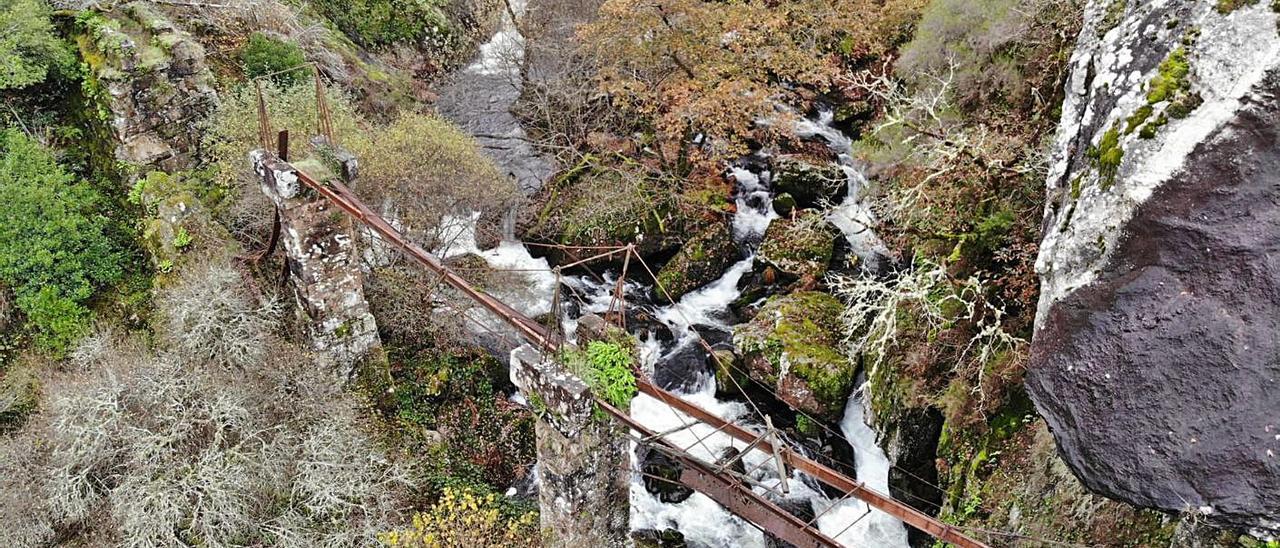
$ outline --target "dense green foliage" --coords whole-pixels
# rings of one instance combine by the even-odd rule
[[[240,52],[240,58],[247,78],[256,78],[270,75],[275,82],[283,86],[293,85],[307,80],[309,75],[306,69],[290,70],[307,63],[302,50],[297,44],[280,40],[255,31]]]
[[[40,0],[0,0],[0,46],[0,90],[21,88],[42,82],[51,74],[71,70],[74,59],[66,43],[54,34],[53,26],[49,19],[50,11],[48,5]]]
[[[373,48],[430,41],[441,46],[447,39],[448,29],[444,15],[433,0],[312,0],[312,5],[355,42],[363,46]]]
[[[15,130],[0,131],[0,194],[6,198],[6,215],[0,218],[0,280],[13,289],[19,307],[38,331],[37,339],[45,347],[61,351],[86,328],[90,314],[85,304],[97,289],[115,282],[122,277],[124,256],[122,248],[110,238],[111,222],[103,213],[105,200],[94,188],[64,172],[49,150]]]
[[[630,349],[616,342],[592,341],[582,350],[565,350],[565,362],[569,368],[583,378],[595,395],[618,409],[626,410],[637,393],[636,377],[631,368],[633,361]]]

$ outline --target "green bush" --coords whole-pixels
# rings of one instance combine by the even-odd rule
[[[6,200],[5,215],[0,216],[0,281],[12,288],[17,305],[37,332],[36,341],[47,349],[61,351],[84,331],[90,315],[85,304],[97,289],[121,279],[125,255],[120,246],[109,237],[111,221],[103,214],[104,198],[88,184],[76,180],[59,166],[50,151],[16,130],[0,131],[0,193]]]
[[[632,399],[638,393],[635,376],[631,369],[632,361],[631,351],[622,345],[614,342],[591,341],[584,350],[566,350],[564,360],[567,366],[585,381],[597,397],[606,401],[612,406],[622,410],[627,410]]]
[[[381,47],[407,43],[434,42],[430,45],[444,46],[448,39],[448,29],[444,15],[432,0],[313,0],[312,5],[356,43],[366,47]]]
[[[254,32],[248,42],[240,51],[240,57],[246,76],[250,78],[256,78],[271,75],[271,79],[282,86],[291,86],[307,80],[310,72],[300,69],[282,72],[305,64],[306,60],[301,48],[293,43],[282,41],[259,32]]]
[[[46,3],[39,0],[0,0],[0,28],[5,30],[0,36],[0,90],[22,88],[43,82],[52,73],[69,73],[74,65],[74,58],[67,44],[56,35],[49,17],[50,11]]]

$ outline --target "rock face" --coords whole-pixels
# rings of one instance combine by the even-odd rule
[[[109,17],[103,15],[87,18],[81,48],[90,72],[86,87],[109,119],[109,130],[116,143],[114,154],[117,160],[141,166],[173,171],[191,167],[196,159],[201,136],[200,121],[217,106],[218,99],[213,85],[213,76],[206,64],[203,46],[143,2],[133,2]]]
[[[1089,488],[1134,504],[1173,512],[1194,511],[1217,523],[1274,533],[1280,532],[1280,266],[1280,45],[1276,17],[1267,2],[1220,12],[1212,2],[1128,3],[1121,12],[1111,0],[1091,2],[1075,54],[1048,184],[1049,201],[1038,265],[1043,287],[1026,387],[1051,427],[1065,461]]]

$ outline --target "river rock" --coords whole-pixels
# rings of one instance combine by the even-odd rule
[[[733,341],[742,353],[747,375],[759,383],[772,387],[782,401],[799,410],[833,421],[839,420],[849,395],[853,390],[855,368],[838,349],[843,336],[840,317],[844,309],[840,301],[828,294],[812,291],[804,291],[770,298],[752,321],[737,327]]]
[[[718,279],[739,257],[738,252],[726,223],[714,223],[687,241],[676,255],[662,267],[657,274],[657,283],[661,289],[654,288],[659,293],[655,299],[659,302],[678,301],[683,295]]]
[[[798,206],[804,208],[822,207],[831,202],[839,202],[838,198],[847,194],[848,180],[846,175],[839,165],[834,163],[818,164],[797,155],[780,156],[775,162],[773,184],[775,192],[789,194]]]
[[[522,208],[516,234],[523,240],[538,244],[551,244],[558,247],[538,246],[534,251],[544,254],[553,265],[577,262],[602,252],[598,247],[635,245],[635,252],[655,266],[675,254],[690,234],[696,234],[709,224],[706,219],[691,215],[679,207],[679,197],[670,190],[679,183],[639,173],[622,172],[597,166],[588,159],[552,178],[535,196],[531,207]],[[592,262],[620,266],[624,255],[620,253]]]
[[[679,503],[685,501],[693,494],[693,490],[678,482],[683,469],[681,463],[662,451],[652,449],[646,446],[637,446],[637,459],[643,473],[643,483],[647,491],[666,503]]]
[[[836,232],[820,212],[813,210],[805,210],[791,219],[778,219],[770,223],[759,248],[757,258],[766,268],[771,267],[789,280],[806,280],[811,283],[822,278],[831,262],[835,246]]]
[[[1122,3],[1090,1],[1072,65],[1048,183],[1048,201],[1037,268],[1043,282],[1026,388],[1051,427],[1065,461],[1089,488],[1135,505],[1196,514],[1216,524],[1280,534],[1280,279],[1280,45],[1276,14],[1267,2],[1217,9],[1225,3],[1183,1]]]

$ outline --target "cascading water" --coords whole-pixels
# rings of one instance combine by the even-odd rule
[[[753,269],[754,249],[777,214],[772,208],[771,173],[733,166],[737,211],[732,221],[734,239],[743,250],[744,258],[730,267],[721,278],[666,306],[640,305],[651,289],[630,281],[623,286],[630,303],[645,307],[671,336],[663,337],[646,327],[638,328],[643,369],[656,377],[668,367],[686,367],[672,358],[698,344],[699,332],[731,333],[729,304],[739,297],[739,281]],[[550,174],[550,164],[530,147],[517,120],[508,112],[519,93],[518,73],[524,45],[514,22],[506,15],[501,30],[481,48],[477,60],[463,70],[441,93],[440,111],[481,140],[488,154],[517,179],[525,192],[535,191]],[[440,231],[448,244],[435,251],[445,258],[468,254],[482,258],[493,269],[513,271],[524,280],[489,289],[496,296],[532,317],[549,312],[558,281],[578,299],[565,309],[564,331],[572,334],[577,314],[605,312],[611,304],[616,277],[610,272],[601,280],[572,276],[557,281],[545,259],[534,258],[525,246],[509,236],[493,249],[479,249],[474,233],[479,213],[446,218]],[[637,473],[631,487],[632,527],[637,530],[675,528],[694,546],[767,546],[765,536],[751,524],[731,514],[704,495],[695,493],[679,504],[664,503],[647,491]],[[905,528],[893,518],[873,511],[869,516],[865,505],[855,500],[832,501],[797,474],[789,480],[788,504],[811,504],[821,531],[848,545],[894,548],[907,546]],[[875,219],[860,200],[866,184],[849,155],[849,139],[830,126],[830,112],[815,120],[804,120],[796,126],[800,137],[819,137],[836,150],[850,183],[846,200],[831,213],[830,221],[844,232],[855,253],[871,255],[884,249],[869,228]],[[881,491],[887,491],[888,461],[875,443],[875,434],[863,421],[862,401],[857,394],[851,395],[841,427],[856,452],[858,478]],[[746,404],[716,400],[714,376],[699,370],[694,381],[672,388],[683,397],[726,420],[752,423]],[[745,444],[700,423],[666,438],[704,460],[715,461],[726,447],[744,448]],[[696,422],[658,401],[640,394],[631,403],[631,416],[657,432]],[[764,487],[781,483],[773,466],[761,466],[751,475]],[[749,470],[772,456],[755,450],[742,457]],[[517,0],[510,5],[516,18],[523,14],[524,2]],[[483,322],[497,328],[495,317]]]
[[[795,133],[802,138],[821,138],[836,155],[838,162],[847,179],[848,189],[843,201],[829,212],[828,220],[842,232],[849,244],[852,252],[864,261],[887,255],[887,250],[872,229],[876,223],[874,214],[863,199],[869,183],[852,156],[852,140],[832,126],[834,115],[830,109],[821,109],[816,120],[804,118],[795,124]]]

